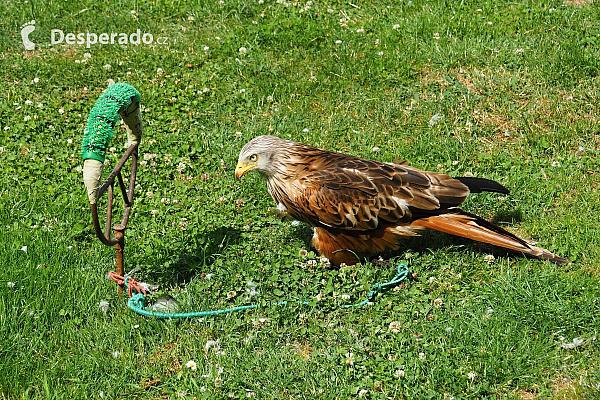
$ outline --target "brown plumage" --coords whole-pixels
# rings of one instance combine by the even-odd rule
[[[375,161],[329,151],[272,136],[259,136],[247,143],[240,153],[235,175],[238,180],[250,170],[257,170],[266,180],[268,189],[280,212],[314,227],[313,246],[334,264],[354,264],[362,259],[384,251],[398,249],[400,238],[408,236],[418,236],[423,229],[431,229],[509,249],[533,257],[564,264],[567,260],[539,247],[535,247],[510,232],[458,207],[471,192],[489,191],[507,193],[507,189],[493,181],[477,178],[453,178],[442,173],[422,171],[408,166]]]

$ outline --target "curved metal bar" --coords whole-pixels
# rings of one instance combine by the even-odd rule
[[[120,224],[113,227],[113,230],[125,230],[127,225],[134,199],[135,182],[137,173],[138,151],[138,145],[131,145],[122,157],[116,166],[99,188],[99,198],[108,190],[108,197],[106,215],[106,221],[104,233],[102,230],[99,219],[98,209],[96,204],[90,204],[92,213],[92,219],[96,235],[102,243],[108,246],[113,246],[117,244],[118,240],[116,236],[111,236],[110,231],[112,220],[113,203],[115,179],[117,180],[124,206],[123,216]],[[121,171],[126,162],[130,157],[132,162],[128,188],[126,188],[122,176]]]

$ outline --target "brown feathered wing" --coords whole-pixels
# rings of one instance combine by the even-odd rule
[[[567,261],[541,248],[531,245],[509,232],[477,216],[457,208],[470,192],[468,187],[460,181],[444,174],[433,172],[426,172],[403,165],[384,163],[343,154],[326,151],[302,144],[296,144],[285,163],[285,173],[268,179],[269,190],[275,201],[286,208],[288,214],[315,227],[315,234],[312,241],[314,247],[334,264],[353,264],[361,259],[383,251],[398,249],[401,237],[418,235],[420,231],[427,228],[502,247],[559,263]]]

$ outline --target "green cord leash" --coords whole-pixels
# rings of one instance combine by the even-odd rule
[[[149,317],[174,319],[177,318],[193,318],[211,316],[258,308],[262,306],[257,304],[233,307],[224,309],[183,313],[168,313],[151,311],[144,309],[146,295],[139,291],[131,296],[127,303],[128,308],[141,315]],[[378,293],[398,284],[407,279],[409,271],[408,266],[401,262],[398,266],[398,272],[394,278],[388,282],[384,283],[376,283],[367,294],[365,300],[359,303],[340,306],[344,308],[352,308],[366,305],[374,299]],[[295,304],[300,305],[309,305],[312,303],[305,301],[300,301],[292,302],[282,301],[278,302],[267,303],[265,306],[282,306]],[[128,288],[137,284],[133,279],[127,276],[124,280],[124,285]]]

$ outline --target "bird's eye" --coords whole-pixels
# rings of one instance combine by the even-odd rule
[[[256,162],[258,160],[258,156],[257,154],[253,154],[249,157],[249,161],[254,162]]]

